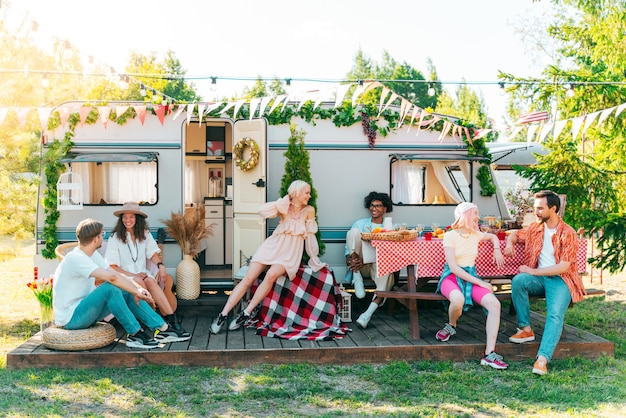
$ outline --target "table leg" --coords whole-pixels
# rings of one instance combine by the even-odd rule
[[[416,299],[409,299],[408,302],[410,322],[411,333],[412,339],[420,339],[419,319]],[[416,281],[417,279],[415,265],[407,265],[407,270],[408,292],[416,292]]]

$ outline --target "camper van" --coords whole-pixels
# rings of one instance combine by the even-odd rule
[[[213,225],[213,232],[196,261],[200,266],[202,289],[232,285],[233,276],[275,227],[278,220],[264,220],[256,213],[261,203],[278,199],[290,132],[290,125],[269,125],[265,118],[234,120],[227,117],[193,118],[175,112],[159,116],[148,112],[143,119],[128,119],[123,125],[112,121],[78,124],[74,129],[73,148],[61,161],[67,170],[59,184],[57,236],[60,243],[75,241],[75,228],[79,221],[90,216],[104,223],[107,238],[116,221],[114,213],[125,201],[138,201],[147,216],[151,232],[156,239],[172,212],[188,213],[204,205],[207,225]],[[471,201],[479,207],[481,214],[510,219],[500,188],[491,196],[482,196],[476,175],[483,159],[468,155],[467,146],[460,138],[406,126],[391,130],[385,137],[379,135],[371,148],[360,123],[347,127],[336,127],[331,120],[316,120],[312,123],[294,117],[290,122],[305,132],[305,146],[309,153],[312,185],[317,192],[317,210],[319,230],[326,249],[321,259],[331,265],[338,279],[346,274],[344,247],[346,233],[355,220],[370,215],[362,202],[370,191],[386,192],[391,196],[395,207],[390,215],[394,224],[406,224],[410,229],[422,223],[427,229],[434,223],[444,226],[452,223],[454,207],[461,201]],[[45,215],[41,203],[47,186],[43,171],[37,217],[37,250],[35,262],[41,275],[52,273],[58,261],[43,258]],[[258,163],[245,172],[233,164],[233,146],[246,143],[259,145]],[[181,248],[170,237],[164,237],[164,261],[169,273],[175,276],[176,267],[182,258]],[[65,137],[65,128],[61,127],[43,133],[43,153],[53,141]],[[75,110],[77,103],[67,103],[56,107],[72,106]],[[249,158],[249,148],[243,158]]]

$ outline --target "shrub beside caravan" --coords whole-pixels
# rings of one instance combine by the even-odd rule
[[[58,194],[70,198],[59,202],[60,216],[56,222],[58,242],[76,241],[75,228],[80,220],[89,217],[103,221],[108,236],[116,221],[113,213],[126,201],[140,201],[155,239],[171,212],[189,212],[203,204],[206,209],[206,223],[214,225],[214,233],[206,242],[206,248],[197,259],[203,272],[202,288],[232,284],[232,276],[274,228],[277,220],[263,221],[257,212],[260,203],[278,199],[290,131],[290,125],[270,125],[262,118],[233,121],[229,118],[188,119],[172,113],[161,117],[148,113],[142,123],[137,117],[120,124],[110,121],[75,126],[72,139],[74,146],[61,160],[73,179],[62,186],[73,191]],[[356,219],[370,216],[362,200],[371,191],[388,192],[394,202],[393,223],[405,223],[412,228],[417,224],[449,225],[452,221],[454,208],[459,201],[471,201],[479,207],[481,214],[510,219],[503,196],[496,182],[496,193],[482,197],[477,172],[485,157],[469,156],[467,146],[460,138],[406,126],[391,130],[386,137],[379,136],[371,149],[360,123],[347,127],[336,127],[331,120],[316,120],[313,124],[295,117],[290,122],[306,132],[304,141],[310,157],[310,171],[317,194],[317,210],[319,229],[327,250],[321,258],[335,270],[337,278],[344,276],[346,270],[343,252],[346,232]],[[35,264],[43,275],[51,273],[58,262],[42,257],[46,219],[41,203],[47,187],[43,171],[37,213],[37,250]],[[251,146],[258,145],[258,163],[252,168],[244,172],[233,165],[233,147],[237,144],[245,148],[244,159],[250,159]],[[164,242],[164,261],[172,276],[182,256],[180,247],[167,237]],[[44,154],[53,140],[64,138],[65,130],[59,127],[44,133],[43,150]],[[70,106],[77,107],[76,103],[66,103],[58,107]]]

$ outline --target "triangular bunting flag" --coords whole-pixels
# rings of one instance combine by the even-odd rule
[[[27,123],[29,115],[32,109],[33,108],[27,107],[23,108],[17,108],[16,111],[17,117],[19,122],[23,129],[25,128],[25,124]]]
[[[532,124],[528,126],[527,137],[527,143],[528,143],[532,142],[532,139],[535,133],[539,126],[538,124]]]
[[[390,104],[394,101],[399,97],[396,93],[392,92],[391,96],[390,97],[387,101],[381,112],[382,113],[386,108],[390,106]]]
[[[358,99],[363,93],[365,88],[363,84],[360,84],[359,86],[358,84],[352,96],[352,106],[355,107]]]
[[[179,105],[176,112],[173,117],[172,120],[176,120],[177,117],[181,115],[184,110],[185,110],[186,106],[183,105]]]
[[[109,117],[109,115],[111,111],[111,107],[109,106],[98,106],[97,108],[99,113],[101,122],[102,122],[105,129],[107,128]]]
[[[226,113],[231,108],[235,105],[235,102],[228,102],[227,105],[219,112],[222,114]]]
[[[397,126],[398,128],[403,125],[404,121],[405,118],[412,105],[409,101],[403,98],[402,98],[401,102],[400,113]]]
[[[444,124],[442,130],[438,139],[438,142],[441,142],[452,126],[452,123],[448,121],[444,121]]]
[[[283,100],[287,99],[288,95],[286,94],[282,94],[275,97],[271,107],[269,111],[269,115],[270,114],[283,102]]]
[[[583,128],[582,133],[584,136],[584,134],[592,124],[597,116],[601,113],[599,111],[590,114],[586,116],[585,122]]]
[[[42,129],[43,131],[47,130],[48,126],[48,119],[51,111],[51,107],[39,107],[37,109]]]
[[[337,108],[343,101],[347,92],[351,86],[353,84],[340,84],[337,88],[334,108]]]
[[[626,107],[626,103],[625,103],[618,106],[616,112],[615,117],[619,116],[619,115]]]
[[[9,109],[5,107],[1,107],[3,108],[0,108],[0,124],[1,126],[4,121],[4,119],[5,119]]]
[[[413,109],[411,116],[410,122],[408,127],[407,132],[408,133],[413,125],[415,118],[421,109],[417,106],[414,106]]]
[[[263,117],[265,110],[267,107],[267,106],[272,99],[272,96],[265,96],[267,97],[263,97],[261,101],[259,113],[259,118]]]
[[[617,107],[611,107],[613,108],[606,109],[602,111],[598,120],[597,125],[599,128],[601,125],[604,121],[616,108]]]
[[[124,105],[120,106],[115,106],[115,108],[116,118],[120,118],[129,108],[131,106],[127,105]]]
[[[88,106],[82,106],[79,108],[79,112],[81,127],[83,127],[86,120],[88,116],[92,109],[92,107]]]
[[[543,141],[547,135],[552,129],[554,125],[554,123],[545,123],[547,124],[543,124],[542,129],[541,129],[538,142],[543,142]]]
[[[379,102],[379,111],[377,117],[378,118],[379,118],[381,114],[383,109],[383,105],[386,98],[389,93],[390,90],[386,87],[383,87]]]
[[[241,99],[243,100],[237,100],[235,103],[233,114],[233,120],[237,120],[237,115],[240,109],[243,105],[245,102],[245,100]]]
[[[187,114],[186,122],[188,126],[190,122],[193,112],[195,105],[194,103],[189,103],[187,106],[186,116]]]
[[[23,129],[25,128],[26,120],[27,122],[28,115],[31,109],[32,108],[17,108],[16,110],[16,114],[19,122]]]
[[[134,105],[133,107],[135,111],[136,112],[141,124],[144,125],[146,114],[147,109],[145,105]]]
[[[507,139],[507,141],[510,141],[516,137],[520,132],[523,128],[523,126],[515,126],[511,133]]]
[[[63,106],[58,109],[60,121],[63,128],[65,128],[67,121],[69,118],[71,112],[69,107],[65,106]],[[0,123],[1,125],[1,120]]]
[[[494,131],[491,129],[480,129],[476,131],[476,133],[472,139],[475,140],[479,139],[484,137],[492,131]]]
[[[206,114],[208,114],[222,105],[222,102],[216,102],[208,105],[205,111]]]
[[[261,99],[259,98],[253,98],[250,100],[249,111],[249,119],[251,120],[253,119],[259,104],[260,104]]]
[[[470,128],[464,127],[464,132],[467,140],[470,145],[473,144],[473,140],[470,134],[469,129]],[[480,132],[479,133],[480,135]]]
[[[302,95],[302,98],[297,108],[298,110],[299,111],[305,103],[309,101],[313,101],[317,96],[319,92],[316,90],[314,91],[310,91],[306,92]]]
[[[567,122],[567,120],[560,120],[562,121],[558,121],[554,124],[553,139],[557,139],[564,128]]]
[[[572,121],[572,140],[575,141],[583,123],[585,118],[584,116],[579,116],[581,117],[573,118]]]
[[[167,109],[167,105],[157,105],[155,109],[155,112],[157,116],[160,122],[163,126],[165,113]]]
[[[202,125],[203,118],[207,104],[205,103],[198,103],[198,127],[200,128]]]

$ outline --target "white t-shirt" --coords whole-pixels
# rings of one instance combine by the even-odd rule
[[[554,249],[552,241],[552,238],[556,231],[556,228],[550,230],[544,223],[544,233],[542,249],[539,255],[538,268],[548,267],[555,266],[556,262],[554,255]]]
[[[148,230],[143,241],[136,240],[134,245],[129,232],[126,232],[126,238],[127,242],[125,245],[115,234],[110,237],[107,244],[105,254],[105,259],[107,263],[116,265],[125,270],[131,273],[145,273],[154,278],[154,274],[147,269],[146,261],[156,253],[161,253],[158,245]]]
[[[80,302],[95,289],[95,278],[90,275],[98,268],[107,269],[109,266],[104,260],[101,254],[96,249],[90,258],[78,247],[77,247],[67,254],[57,268],[54,274],[53,287],[53,300],[54,316],[56,325],[63,326],[69,322],[73,315],[74,311]]]

